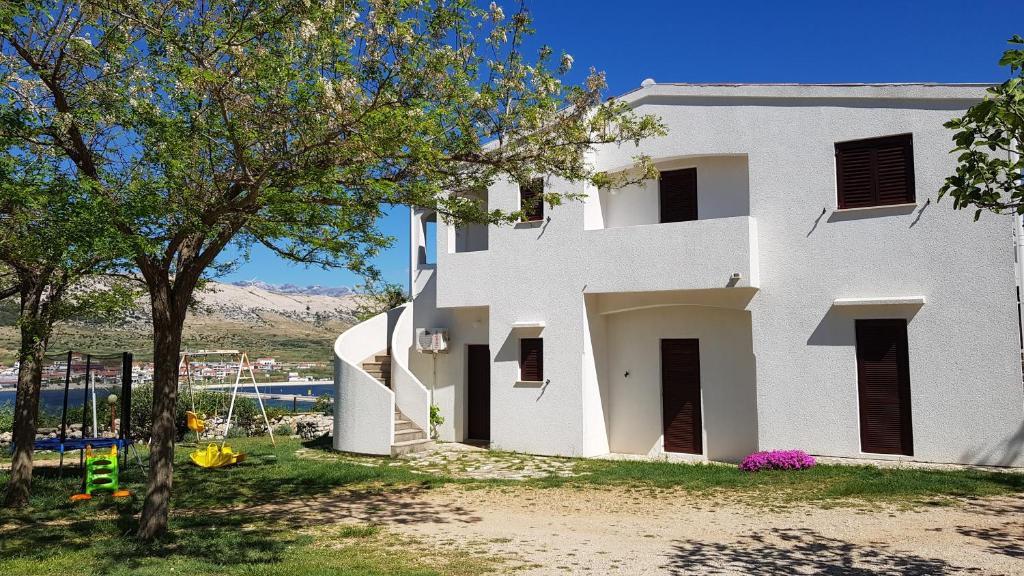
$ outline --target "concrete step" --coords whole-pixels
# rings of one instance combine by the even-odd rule
[[[419,430],[415,423],[411,421],[403,419],[400,414],[396,414],[395,419],[395,424],[394,429],[396,432],[413,429],[415,430]]]
[[[366,371],[390,371],[391,366],[389,362],[364,362],[361,367]]]
[[[413,428],[394,432],[394,443],[399,443],[412,440],[426,439],[427,437],[425,432],[417,428]]]
[[[374,357],[374,361],[379,362],[390,362],[391,358],[390,355],[375,355]]]
[[[427,450],[434,444],[430,439],[418,439],[392,443],[391,449],[391,456],[397,456]]]

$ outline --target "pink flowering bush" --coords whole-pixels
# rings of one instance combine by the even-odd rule
[[[810,468],[816,464],[815,459],[801,450],[774,450],[772,451],[758,452],[751,454],[744,458],[739,467],[742,471],[753,472],[764,470],[794,470]]]

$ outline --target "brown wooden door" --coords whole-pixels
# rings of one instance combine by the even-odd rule
[[[489,347],[485,345],[468,345],[467,350],[467,381],[468,385],[467,398],[468,417],[467,422],[467,439],[490,441],[490,364]]]
[[[702,454],[702,431],[699,344],[698,339],[661,339],[662,396],[664,447],[665,452],[678,452],[696,454]]]
[[[913,451],[910,396],[910,387],[907,330],[906,320],[901,319],[856,320],[856,350],[857,358],[861,448],[863,452],[874,453],[912,455]]]

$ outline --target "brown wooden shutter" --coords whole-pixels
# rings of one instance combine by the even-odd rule
[[[695,167],[686,169],[661,172],[659,186],[660,218],[661,223],[698,220],[697,187],[697,171]]]
[[[521,381],[531,381],[538,382],[543,381],[543,340],[540,338],[524,338],[520,339],[521,353],[520,361]]]
[[[520,183],[521,208],[524,212],[524,221],[539,221],[544,219],[544,204],[543,200],[544,184],[544,179],[541,177],[535,177],[524,183]]]
[[[664,451],[697,454],[702,454],[702,428],[699,343],[698,339],[661,339],[662,398],[664,446]]]
[[[840,143],[835,143],[837,178],[838,204],[840,209],[911,203],[915,202],[912,135],[908,134]]]
[[[871,453],[913,455],[908,346],[906,319],[887,319],[883,320],[856,320],[856,352],[857,356],[861,451]]]

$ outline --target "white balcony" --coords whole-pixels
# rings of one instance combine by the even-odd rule
[[[715,289],[720,288],[759,288],[756,220],[749,216],[591,230],[583,233],[586,258],[586,284],[588,293]]]

